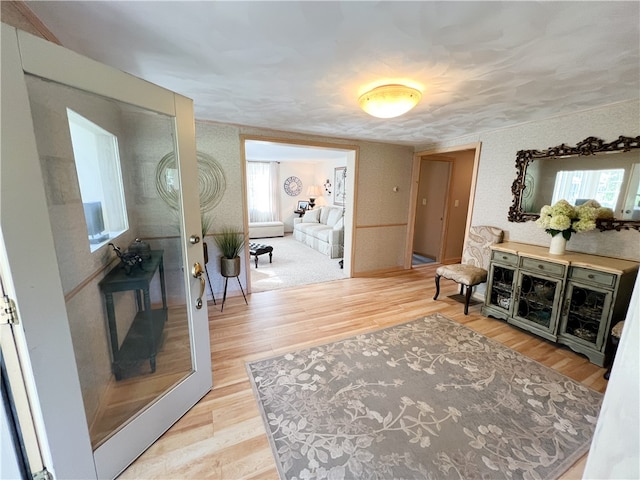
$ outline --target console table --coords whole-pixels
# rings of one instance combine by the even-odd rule
[[[144,260],[140,268],[135,266],[128,275],[121,264],[112,269],[98,284],[105,297],[108,324],[112,354],[112,370],[117,381],[125,378],[133,366],[139,361],[149,359],[151,372],[155,372],[156,366],[156,355],[161,342],[163,328],[167,318],[167,306],[163,259],[163,250],[153,250],[149,259]],[[119,343],[113,296],[115,292],[134,291],[137,309],[134,319],[121,345]],[[157,271],[159,272],[162,300],[162,308],[152,310],[149,291],[151,281]]]
[[[592,363],[603,366],[611,327],[625,318],[639,265],[631,261],[593,255],[568,252],[563,255],[552,255],[548,253],[548,248],[513,242],[491,245],[492,254],[483,314],[501,319],[551,341],[566,345],[575,351],[586,355]]]

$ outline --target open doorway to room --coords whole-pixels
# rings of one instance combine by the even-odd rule
[[[413,227],[410,233],[411,251],[411,264],[412,268],[435,263],[447,264],[460,262],[465,239],[468,231],[473,205],[479,149],[479,143],[445,150],[416,153],[414,161],[414,189],[413,202],[414,206]]]
[[[245,194],[247,209],[245,213],[250,245],[250,291],[257,292],[347,278],[350,276],[353,196],[353,183],[356,161],[355,147],[267,138],[246,136],[242,139],[245,163]]]

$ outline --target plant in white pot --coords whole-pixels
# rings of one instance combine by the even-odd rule
[[[237,277],[240,273],[240,259],[239,255],[245,243],[244,233],[232,227],[224,227],[220,232],[213,237],[222,255],[221,260],[221,274],[225,277]]]

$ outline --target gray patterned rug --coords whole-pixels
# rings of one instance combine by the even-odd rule
[[[439,314],[435,314],[415,321],[325,345],[247,364],[281,477],[288,479],[406,479],[421,478],[490,479],[505,478],[542,479],[557,478],[588,450],[600,407],[602,395]]]

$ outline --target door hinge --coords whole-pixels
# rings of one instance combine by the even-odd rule
[[[45,468],[44,467],[41,471],[33,473],[32,476],[32,480],[54,480],[54,478],[52,474]]]
[[[14,301],[5,295],[0,301],[0,324],[7,324],[14,325],[19,323],[18,320],[17,312]]]

